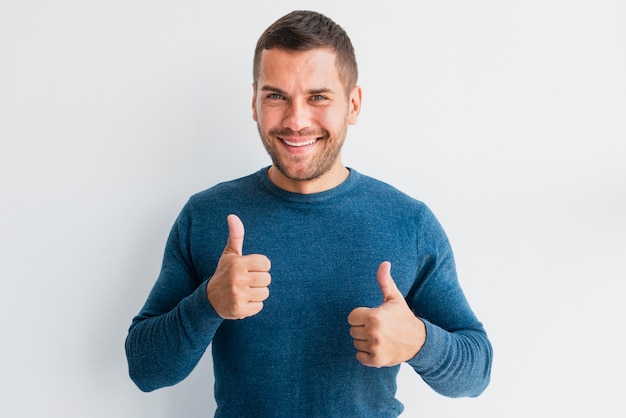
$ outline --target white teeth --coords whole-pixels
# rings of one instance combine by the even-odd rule
[[[313,144],[316,140],[315,138],[305,142],[291,142],[283,139],[283,140],[287,145],[296,147],[300,147],[309,145]]]

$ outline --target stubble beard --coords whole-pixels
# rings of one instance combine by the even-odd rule
[[[347,132],[347,123],[342,128],[342,130],[333,135],[329,132],[325,130],[310,135],[314,132],[306,131],[294,132],[288,129],[278,130],[271,130],[266,134],[262,131],[261,127],[257,122],[257,128],[265,148],[271,159],[274,166],[287,178],[293,181],[300,182],[306,182],[314,180],[329,172],[339,157],[344,143]],[[296,165],[306,159],[310,158],[310,156],[303,157],[292,155],[283,156],[278,148],[282,146],[279,137],[288,136],[314,136],[319,138],[319,143],[315,145],[321,148],[310,162],[308,167],[291,170],[288,165]],[[286,161],[287,157],[290,161]]]

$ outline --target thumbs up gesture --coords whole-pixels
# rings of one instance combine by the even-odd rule
[[[390,262],[382,262],[379,267],[377,273],[377,279],[383,295],[383,302],[379,307],[373,308],[358,307],[349,314],[348,321],[351,326],[350,334],[354,340],[354,345],[357,350],[356,358],[363,364],[372,367],[381,367],[397,365],[414,357],[423,345],[426,337],[425,327],[422,321],[415,316],[409,307],[390,274],[391,266]]]
[[[271,265],[270,261],[266,256],[259,254],[243,255],[244,229],[242,221],[235,215],[229,215],[227,219],[229,231],[228,241],[215,271],[206,288],[207,298],[219,316],[225,319],[241,319],[255,315],[263,309],[263,303],[269,296],[269,285],[272,279],[269,272]]]

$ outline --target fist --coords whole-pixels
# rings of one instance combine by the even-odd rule
[[[358,307],[349,314],[348,321],[351,326],[350,331],[357,352],[356,357],[364,365],[372,367],[381,367],[397,365],[414,357],[424,344],[426,333],[424,323],[416,317],[407,304],[402,294],[397,287],[390,273],[391,266],[389,262],[382,262],[377,271],[377,278],[383,297],[383,303],[378,307],[374,308]]]
[[[241,319],[255,315],[263,309],[263,303],[269,296],[269,288],[271,277],[269,272],[271,265],[270,261],[266,256],[259,254],[243,255],[244,229],[242,221],[235,215],[229,215],[227,218],[229,234],[226,246],[219,260],[215,273],[208,282],[206,290],[207,297],[212,306],[219,316],[225,319]]]

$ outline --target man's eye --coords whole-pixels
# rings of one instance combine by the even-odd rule
[[[313,95],[311,98],[311,100],[316,101],[322,101],[326,99],[326,97],[322,95]]]
[[[280,94],[276,93],[272,93],[268,95],[268,97],[269,99],[278,100],[282,99],[284,97]]]

